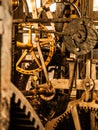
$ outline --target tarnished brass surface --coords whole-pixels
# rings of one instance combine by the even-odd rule
[[[39,55],[37,51],[37,47],[36,43],[37,44],[36,42],[38,41],[40,45],[40,46],[42,49],[45,48],[49,50],[47,57],[45,61],[45,65],[47,66],[51,60],[52,56],[53,56],[55,47],[54,44],[54,39],[52,35],[53,34],[47,33],[48,34],[43,34],[43,37],[39,39],[38,40],[35,36],[35,43],[32,43],[32,36],[31,38],[32,34],[31,30],[30,28],[28,35],[28,43],[26,44],[22,43],[17,41],[17,46],[21,48],[26,48],[19,59],[16,64],[16,70],[20,72],[21,73],[30,75],[40,71],[42,70],[42,65],[41,67],[40,59],[38,59],[38,55]],[[33,60],[35,60],[36,64],[37,62],[38,67],[36,69],[28,70],[25,69],[19,66],[19,65],[28,53],[31,53]],[[41,25],[40,24],[40,28],[46,30],[48,29],[44,26],[42,25]],[[35,34],[36,36],[36,33]]]

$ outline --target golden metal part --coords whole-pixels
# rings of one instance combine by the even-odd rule
[[[46,87],[42,88],[39,89],[45,91],[45,94],[40,94],[41,99],[46,100],[44,101],[49,101],[53,99],[55,95],[55,93],[56,93],[54,88],[48,89],[46,89],[50,87],[48,86],[45,88]]]
[[[41,48],[46,47],[49,49],[48,55],[45,61],[45,65],[47,66],[51,60],[52,57],[54,53],[54,47],[55,49],[54,42],[55,42],[53,37],[52,34],[49,33],[45,34],[46,35],[39,39],[34,38],[36,39],[34,39],[35,43],[32,43],[32,36],[31,38],[32,34],[31,23],[21,23],[23,24],[19,24],[19,28],[26,27],[30,28],[28,34],[28,42],[25,44],[21,42],[17,41],[17,47],[24,49],[25,49],[18,61],[17,60],[16,66],[16,70],[19,71],[19,72],[24,74],[31,75],[42,70],[42,66],[39,60],[41,60],[37,57],[39,57],[38,54],[39,56],[38,52],[36,42],[38,39]],[[22,69],[21,63],[25,58],[28,54],[32,54],[31,55],[33,59],[36,63],[38,67],[35,69],[31,70],[27,70],[23,68]],[[47,30],[47,28],[43,25],[41,24],[39,25],[40,29],[45,30]],[[36,33],[35,34],[36,36]]]
[[[11,1],[12,3],[12,10],[14,11],[18,8],[19,4],[19,0],[13,0]]]
[[[29,32],[28,32],[28,43],[27,44],[23,44],[23,43],[17,41],[17,47],[21,47],[21,48],[30,49],[31,47],[33,47],[33,44],[32,44],[32,31],[30,26]],[[31,26],[31,25],[30,25]]]

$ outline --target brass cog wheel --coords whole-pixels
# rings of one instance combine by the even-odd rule
[[[85,99],[85,92],[83,93],[81,98],[74,101],[70,101],[68,104],[67,108],[64,113],[57,117],[52,119],[53,120],[48,121],[45,127],[46,130],[50,129],[51,130],[58,130],[62,129],[67,130],[87,130],[85,129],[92,130],[98,130],[98,125],[97,126],[95,125],[98,124],[98,117],[97,114],[98,116],[98,97],[97,97],[95,92],[93,92],[93,100],[89,102],[86,102]],[[91,126],[88,125],[90,124],[84,124],[88,122],[85,118],[87,117],[88,121],[89,120]],[[86,116],[84,116],[83,118],[83,114],[86,115]],[[87,112],[88,113],[90,114],[87,115]],[[64,124],[66,125],[64,128]],[[87,116],[89,116],[88,118]],[[96,122],[97,122],[97,123],[94,123]],[[71,124],[72,122],[72,126]],[[67,126],[68,125],[70,126]]]
[[[28,129],[32,129],[30,128],[31,126],[33,130],[45,130],[43,125],[39,117],[34,109],[22,93],[12,84],[10,84],[9,87],[10,91],[9,96],[11,100],[11,108],[10,113],[11,115],[10,126],[9,130],[15,129],[15,130],[19,129],[19,130],[23,128],[23,129],[27,130]],[[20,118],[21,116],[21,120],[20,122]],[[12,106],[13,104],[13,108]],[[15,112],[16,110],[16,114]],[[24,121],[25,119],[25,123]],[[28,122],[29,120],[29,124]]]
[[[54,43],[55,43],[53,35],[50,33],[46,33],[45,30],[47,31],[48,30],[44,25],[40,24],[39,25],[39,29],[35,29],[33,28],[33,24],[31,23],[21,23],[23,24],[19,24],[19,28],[20,28],[24,29],[22,28],[24,27],[29,29],[28,36],[28,42],[25,44],[21,42],[17,41],[17,47],[24,49],[23,53],[22,54],[16,64],[16,70],[21,73],[24,74],[31,75],[37,73],[35,72],[40,72],[42,70],[42,66],[40,60],[37,48],[37,42],[41,43],[40,44],[41,49],[44,59],[46,67],[47,66],[51,60],[54,53],[54,49],[55,49]],[[24,62],[27,64],[27,63],[32,64],[33,62],[32,69],[30,68],[29,70],[28,65],[24,67],[23,68],[24,61],[26,61],[28,62]],[[36,33],[35,34],[34,43],[32,43],[32,32]],[[31,55],[29,62],[27,60],[26,57],[28,54]],[[36,38],[37,33],[39,35],[40,35],[40,38]],[[40,31],[43,33],[39,34],[38,30],[42,30]]]

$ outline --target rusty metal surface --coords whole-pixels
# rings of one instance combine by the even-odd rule
[[[71,52],[77,55],[82,55],[86,54],[92,50],[95,46],[98,40],[98,35],[92,20],[90,19],[81,18],[77,19],[73,19],[63,31],[67,33],[67,36],[64,36],[64,41],[67,49]]]

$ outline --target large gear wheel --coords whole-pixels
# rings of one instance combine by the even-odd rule
[[[38,30],[43,30],[41,34],[41,38],[40,38],[36,40],[36,38],[34,39],[35,41],[35,43],[32,43],[32,30],[34,30],[34,27],[33,29],[29,27],[33,26],[30,24],[32,23],[22,23],[24,24],[20,24],[19,27],[23,27],[21,28],[25,27],[29,28],[28,38],[28,42],[27,44],[23,44],[22,42],[17,41],[17,47],[19,47],[23,49],[25,49],[19,59],[16,64],[16,70],[21,73],[29,75],[36,74],[34,73],[38,72],[42,70],[42,67],[39,56],[37,49],[37,45],[36,45],[38,41],[40,44],[41,50],[45,61],[45,65],[47,66],[51,60],[52,57],[54,53],[54,48],[55,48],[54,44],[54,40],[53,35],[49,33],[46,33],[43,31],[48,29],[43,25],[41,23],[39,26],[40,29]],[[29,54],[31,54],[32,58],[30,60],[29,65],[30,63],[32,64],[33,62],[32,70],[30,69],[26,69],[26,67],[24,67],[24,69],[22,64],[25,59],[26,61],[26,56]],[[36,33],[35,34],[36,36]]]
[[[94,129],[92,130],[98,130],[98,126],[94,125],[96,126],[92,125],[93,126],[87,126],[89,125],[84,123],[86,123],[85,120],[85,119],[87,116],[83,118],[82,119],[83,115],[83,111],[85,114],[90,113],[92,114],[94,112],[92,121],[95,121],[96,116],[98,112],[98,97],[97,99],[96,94],[97,93],[93,92],[93,100],[89,102],[86,102],[85,99],[85,95],[86,93],[84,92],[81,97],[80,99],[72,101],[70,101],[67,107],[67,108],[64,113],[57,117],[49,121],[48,122],[46,125],[45,129],[48,130],[48,129],[53,130],[60,130],[62,127],[62,130],[64,129],[65,130],[86,130],[86,129],[90,130],[90,127]],[[89,121],[91,124],[90,119],[90,118],[86,119],[89,120]],[[82,122],[82,121],[84,120],[84,122],[83,123],[79,123]],[[75,124],[73,125],[69,124],[71,123]],[[63,129],[63,124],[65,127]],[[71,125],[69,126],[65,126],[66,125]],[[91,123],[93,124],[96,122]],[[70,123],[67,122],[71,121],[70,122]],[[98,121],[98,118],[97,119]],[[82,125],[84,126],[81,126]]]
[[[12,128],[15,129],[21,129],[22,127],[23,126],[25,130],[26,129],[31,129],[32,127],[32,130],[45,130],[45,129],[40,120],[37,114],[26,98],[24,96],[12,83],[9,87],[10,91],[9,96],[11,100],[12,98],[14,103],[13,110],[10,110],[11,114],[10,112],[11,116],[13,112],[14,116],[14,118],[12,115],[11,119],[14,119],[9,122],[11,122],[9,130],[12,130]],[[22,125],[23,121],[25,121],[24,126],[23,125],[23,123]],[[16,109],[18,111],[15,113]],[[11,104],[12,106],[12,101]],[[19,114],[21,115],[16,115]],[[28,121],[27,119],[28,116]],[[13,111],[14,109],[15,111]],[[12,123],[13,121],[13,125]]]
[[[66,36],[64,36],[64,41],[67,49],[71,52],[77,55],[82,55],[86,54],[92,50],[95,46],[98,40],[98,34],[96,29],[91,19],[83,18],[76,18],[78,19],[73,19],[63,31],[66,32]]]

